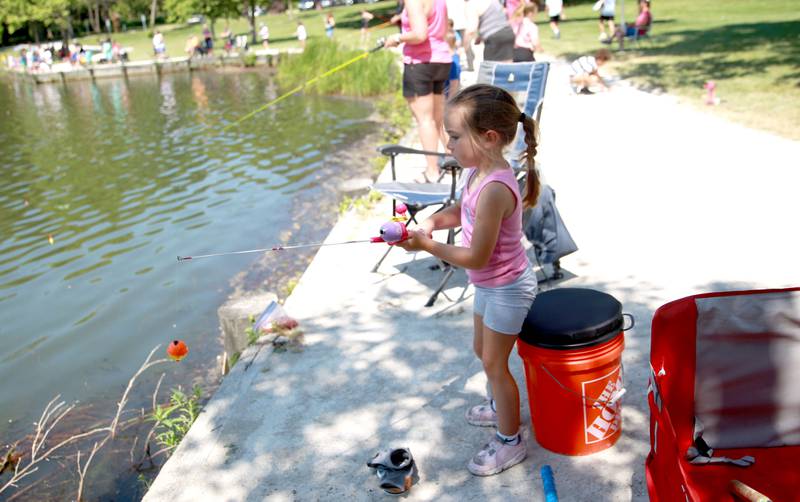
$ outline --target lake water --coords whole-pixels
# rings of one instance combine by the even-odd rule
[[[343,98],[291,97],[225,133],[220,128],[271,100],[279,90],[264,71],[194,73],[42,86],[0,77],[0,433],[0,445],[24,438],[51,398],[81,402],[63,426],[73,432],[108,419],[127,382],[154,346],[178,339],[187,341],[191,355],[181,363],[155,368],[141,379],[131,406],[147,406],[158,376],[165,371],[161,402],[171,386],[215,382],[216,358],[221,352],[216,311],[232,291],[247,288],[279,289],[277,275],[262,267],[260,274],[240,274],[257,260],[257,254],[177,263],[176,256],[321,241],[336,218],[337,182],[368,173],[370,168],[353,145],[377,130],[369,102]],[[96,480],[87,490],[92,499],[104,494],[118,501],[137,498],[126,484],[137,475],[125,464],[126,473]],[[273,262],[283,275],[292,275],[313,253],[284,254]],[[75,472],[68,476],[54,476],[67,495],[74,495]],[[74,458],[65,458],[67,469],[74,472]]]

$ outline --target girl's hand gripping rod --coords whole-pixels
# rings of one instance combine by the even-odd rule
[[[396,206],[394,210],[399,216],[394,216],[392,220],[382,225],[380,229],[380,235],[371,239],[373,243],[385,242],[390,245],[394,245],[400,242],[407,240],[409,236],[406,225],[407,221],[406,217],[407,207],[401,203]]]
[[[203,255],[187,256],[177,256],[178,261],[185,261],[222,256],[277,251],[281,251],[291,249],[331,246],[359,243],[385,243],[392,245],[407,239],[408,235],[404,217],[394,217],[391,221],[382,225],[380,229],[380,235],[369,239],[329,243],[320,243],[283,246],[279,245],[274,247],[240,251],[217,253]],[[405,214],[406,210],[405,206],[401,205],[402,211],[398,205],[397,212],[401,214]]]

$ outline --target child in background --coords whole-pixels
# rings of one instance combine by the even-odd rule
[[[522,209],[535,205],[540,185],[534,161],[537,146],[536,124],[532,118],[520,112],[514,98],[506,90],[486,84],[477,84],[464,89],[449,100],[445,112],[445,127],[450,139],[447,146],[461,166],[468,167],[465,173],[466,181],[461,200],[427,219],[409,233],[409,239],[396,245],[410,251],[425,251],[447,262],[466,269],[471,282],[475,285],[473,349],[482,363],[494,396],[484,403],[470,408],[464,416],[471,425],[498,427],[496,433],[467,465],[470,472],[481,477],[496,474],[521,462],[526,456],[526,446],[520,435],[520,400],[517,385],[508,367],[508,359],[537,292],[537,282],[522,244]],[[514,172],[503,156],[503,149],[514,140],[520,121],[523,126],[527,148],[523,155],[527,168],[527,187],[521,196]],[[433,230],[453,228],[460,225],[462,229],[462,246],[449,245],[432,240]]]
[[[368,11],[362,8],[360,15],[361,28],[360,29],[360,36],[361,44],[364,45],[368,41],[369,33],[369,23],[375,16]]]
[[[608,90],[607,86],[599,74],[599,67],[603,65],[610,60],[611,56],[610,52],[606,49],[601,49],[596,52],[594,56],[582,56],[571,63],[570,68],[570,82],[575,93],[592,94],[590,87],[598,85],[604,90]]]
[[[226,23],[225,28],[221,35],[224,41],[224,50],[226,54],[229,54],[233,46],[233,37],[228,23]],[[263,22],[262,25],[263,27]]]
[[[512,27],[515,32],[515,42],[513,62],[524,62],[535,61],[534,52],[542,50],[540,44],[538,28],[535,23],[535,19],[538,12],[537,4],[534,3],[530,4],[521,4],[515,13],[512,19]]]
[[[448,98],[455,95],[459,91],[460,85],[460,78],[461,70],[459,50],[459,35],[453,28],[453,21],[450,19],[448,31],[446,33],[445,38],[450,48],[452,55],[452,61],[448,78],[445,90],[445,97]]]
[[[268,26],[264,23],[261,23],[259,33],[262,43],[263,48],[269,48],[269,42],[270,34]]]
[[[593,8],[600,11],[599,16],[599,28],[600,32],[599,36],[599,40],[603,42],[611,38],[616,33],[614,20],[615,16],[615,0],[598,0]],[[606,32],[606,24],[608,27],[608,32]]]
[[[307,32],[305,27],[301,20],[297,24],[296,35],[300,44],[301,48],[305,48],[306,41],[307,37]]]
[[[334,29],[335,25],[335,21],[332,13],[328,13],[326,17],[324,22],[325,26],[325,31],[326,35],[329,39],[333,39]]]
[[[548,14],[550,19],[550,26],[553,33],[553,37],[556,39],[560,39],[560,34],[559,23],[564,15],[563,8],[563,0],[545,0],[545,4],[548,10]]]

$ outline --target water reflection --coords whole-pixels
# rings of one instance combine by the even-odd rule
[[[296,97],[262,113],[235,130],[222,133],[220,125],[256,109],[277,92],[272,81],[259,73],[219,73],[209,72],[146,78],[34,86],[14,80],[0,80],[0,110],[11,112],[0,124],[0,353],[0,380],[16,384],[4,385],[0,397],[0,443],[23,436],[46,403],[57,393],[67,400],[112,402],[152,347],[178,337],[197,344],[196,355],[217,350],[216,309],[226,299],[228,279],[248,265],[254,257],[177,264],[175,255],[211,253],[220,249],[249,249],[280,241],[281,230],[291,226],[292,209],[298,200],[316,200],[324,187],[348,176],[347,166],[337,164],[334,144],[354,142],[376,128],[367,121],[372,109],[366,103],[329,99]],[[193,363],[169,369],[171,382],[180,382]]]
[[[174,115],[176,106],[176,100],[171,78],[164,78],[160,80],[160,91],[162,100],[160,110],[165,117],[170,118]]]

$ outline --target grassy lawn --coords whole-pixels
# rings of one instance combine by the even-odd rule
[[[329,12],[333,13],[336,23],[334,38],[346,46],[358,47],[360,43],[360,11],[364,7],[376,16],[369,25],[376,27],[389,19],[394,13],[397,2],[390,0],[371,4],[357,4],[350,6],[338,6],[331,9],[303,11],[294,10],[293,15],[281,14],[270,14],[256,18],[256,31],[262,22],[266,23],[270,31],[270,48],[300,47],[295,34],[298,19],[304,23],[310,40],[325,38],[324,29],[324,17]],[[168,56],[184,56],[184,46],[188,37],[195,34],[201,37],[202,25],[162,25],[157,27],[164,33]],[[141,30],[115,34],[113,38],[125,47],[133,47],[132,60],[153,59],[151,39]],[[243,35],[249,33],[249,26],[245,17],[229,20],[230,28],[235,35]],[[396,32],[395,26],[386,26],[382,28],[370,30],[370,48],[379,37]],[[96,34],[78,39],[86,44],[98,45],[100,39]],[[215,25],[215,33],[219,38],[226,24],[226,19],[219,19]],[[215,50],[222,49],[224,42],[218,38],[215,42]],[[256,49],[261,48],[260,40]]]
[[[797,0],[772,0],[765,2],[750,0],[652,0],[652,47],[645,40],[639,48],[626,47],[622,53],[613,45],[614,59],[609,65],[609,69],[647,89],[657,89],[683,97],[685,102],[751,127],[767,130],[800,141],[800,11]],[[592,52],[605,45],[598,43],[597,13],[591,10],[592,1],[566,6],[567,20],[561,24],[561,40],[552,40],[545,13],[540,13],[538,21],[544,51],[567,59]],[[715,80],[718,94],[722,101],[719,106],[709,107],[702,104],[703,85],[706,80]],[[625,0],[625,17],[629,22],[635,18],[637,9],[635,0]],[[617,0],[617,16],[619,21],[619,4]]]
[[[682,97],[684,102],[751,127],[767,130],[800,141],[800,11],[797,0],[653,0],[652,11],[654,20],[650,44],[646,41],[639,47],[627,47],[622,53],[613,45],[614,58],[608,69],[644,88],[663,91]],[[382,24],[395,12],[396,1],[389,0],[376,3],[336,7],[319,11],[295,11],[294,15],[274,14],[259,17],[256,23],[267,22],[271,36],[270,48],[299,47],[295,34],[297,19],[304,21],[311,40],[324,38],[323,16],[329,11],[334,14],[336,21],[335,39],[346,47],[360,48],[360,9],[366,8],[376,15],[371,26]],[[545,11],[540,13],[538,22],[545,52],[567,59],[591,53],[603,46],[598,40],[597,12],[592,11],[593,0],[567,0],[566,19],[561,25],[562,35],[560,40],[551,39]],[[186,39],[192,34],[200,34],[202,25],[163,25],[168,55],[181,56]],[[152,58],[151,40],[140,30],[114,35],[122,45],[134,47],[132,60]],[[717,94],[723,102],[717,107],[703,105],[703,85],[708,79],[717,82]],[[394,25],[371,30],[369,46],[379,37],[396,32]],[[249,28],[245,18],[229,20],[234,33],[245,34]],[[637,13],[636,0],[625,0],[625,17],[632,21]],[[217,20],[216,27],[217,36],[224,30],[226,20]],[[83,43],[96,44],[99,39],[96,35],[82,38]],[[621,0],[617,0],[617,16],[619,21]]]

